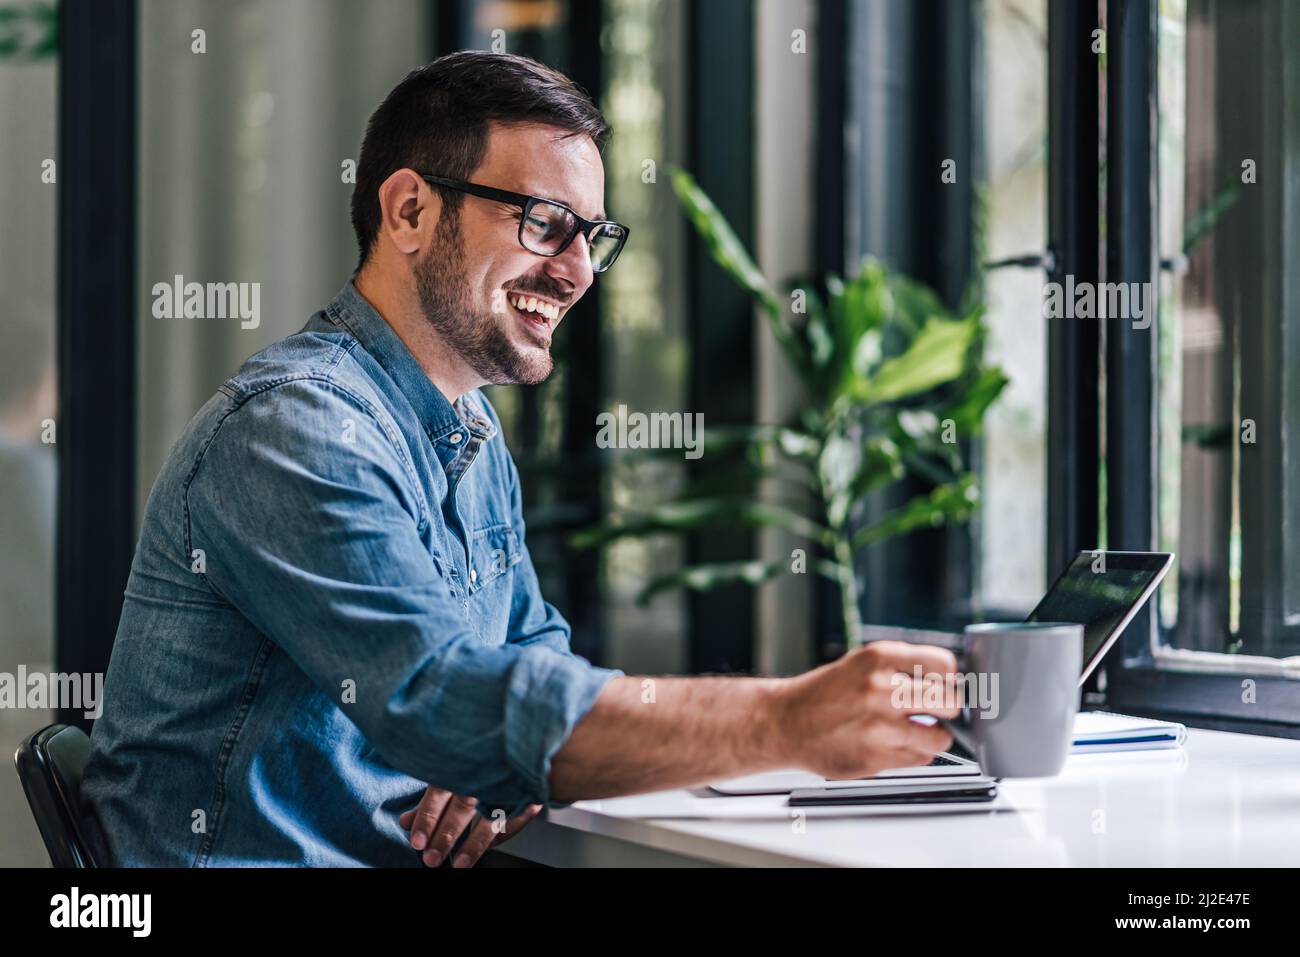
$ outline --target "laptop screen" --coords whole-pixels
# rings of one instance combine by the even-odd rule
[[[1030,614],[1027,621],[1080,623],[1084,626],[1083,680],[1090,673],[1161,580],[1172,562],[1172,554],[1107,551],[1085,551],[1080,553]]]

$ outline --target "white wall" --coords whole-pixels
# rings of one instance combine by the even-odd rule
[[[818,43],[838,40],[819,36],[814,0],[757,0],[755,36],[756,186],[756,255],[760,268],[774,285],[811,272],[814,266],[814,186],[816,95],[815,83]],[[811,663],[812,605],[812,574],[781,574],[757,592],[755,669],[767,674],[786,674],[804,670]],[[786,423],[798,412],[800,387],[764,319],[756,314],[755,400],[758,422]],[[804,548],[812,558],[812,544],[779,530],[764,530],[759,539],[762,560],[790,559],[793,548]],[[780,491],[788,494],[788,485],[765,484],[760,493],[770,496]],[[794,30],[804,30],[805,52],[794,52]]]

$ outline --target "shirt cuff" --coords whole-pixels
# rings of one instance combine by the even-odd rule
[[[595,667],[579,656],[563,653],[542,645],[525,645],[512,673],[506,693],[505,722],[507,757],[512,767],[524,778],[535,799],[531,802],[554,808],[568,807],[568,803],[550,801],[549,778],[552,758],[567,740],[578,722],[586,715],[609,679],[626,674],[620,670]]]

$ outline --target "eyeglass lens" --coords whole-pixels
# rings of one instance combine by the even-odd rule
[[[563,207],[543,202],[534,202],[525,215],[520,234],[524,247],[541,255],[556,255],[577,226],[574,215]],[[597,272],[607,269],[620,250],[625,237],[622,229],[612,225],[601,225],[588,237],[590,254],[593,270]]]

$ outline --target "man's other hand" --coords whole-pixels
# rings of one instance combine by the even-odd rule
[[[403,813],[399,818],[400,825],[409,830],[411,843],[416,850],[421,852],[425,866],[436,867],[442,863],[465,830],[472,828],[452,862],[452,867],[473,867],[487,849],[512,837],[541,811],[542,805],[531,805],[518,815],[507,820],[478,817],[477,799],[470,797],[463,797],[429,785],[417,807]]]

